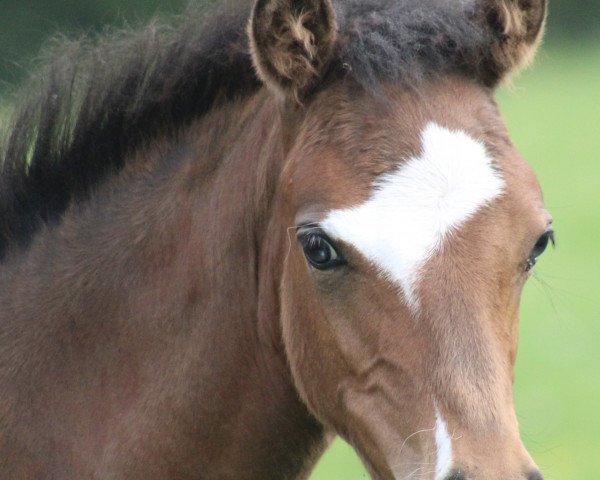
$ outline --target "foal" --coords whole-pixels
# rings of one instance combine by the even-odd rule
[[[520,440],[512,399],[513,368],[517,347],[519,297],[530,270],[554,234],[535,176],[511,143],[493,98],[495,85],[534,56],[545,18],[545,0],[475,0],[471,2],[416,0],[304,0],[258,0],[250,13],[244,6],[228,7],[201,22],[195,15],[179,30],[152,28],[98,43],[70,43],[21,99],[3,144],[0,207],[0,471],[5,479],[305,479],[335,434],[349,441],[375,479],[533,480],[542,478]]]

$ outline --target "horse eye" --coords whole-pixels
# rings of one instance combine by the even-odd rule
[[[526,271],[529,271],[536,264],[539,257],[543,254],[547,247],[550,242],[554,245],[555,243],[554,237],[554,233],[551,229],[542,235],[535,244],[533,249],[528,259],[527,264]]]
[[[337,266],[344,263],[343,258],[332,244],[331,241],[321,234],[313,233],[300,235],[300,239],[304,252],[305,256],[310,264],[317,269],[324,270]]]

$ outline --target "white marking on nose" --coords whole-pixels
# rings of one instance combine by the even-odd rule
[[[386,277],[400,285],[408,305],[415,313],[420,307],[415,291],[420,268],[442,244],[444,239],[478,211],[483,206],[502,193],[504,185],[503,179],[493,166],[492,161],[483,144],[463,132],[449,130],[431,122],[422,133],[422,155],[405,161],[399,169],[380,177],[376,182],[372,197],[361,205],[351,208],[330,211],[321,226],[331,237],[351,244],[376,266]]]
[[[447,426],[438,409],[436,407],[436,417],[435,438],[437,450],[436,465],[436,479],[443,479],[450,469],[452,461],[452,444],[451,439],[448,433]]]

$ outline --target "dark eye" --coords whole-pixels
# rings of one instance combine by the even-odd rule
[[[554,245],[555,241],[554,237],[554,233],[552,230],[548,230],[539,238],[535,245],[529,257],[527,262],[526,271],[531,270],[536,263],[539,257],[543,254],[547,247],[550,242]]]
[[[342,257],[326,236],[320,233],[314,233],[310,233],[300,234],[299,238],[303,248],[305,256],[310,264],[317,269],[323,270],[338,266],[345,263]]]

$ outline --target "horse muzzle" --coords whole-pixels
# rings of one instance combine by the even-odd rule
[[[448,475],[439,480],[492,480],[487,477],[482,477],[475,474],[472,475],[468,473],[466,473],[459,469],[455,469]],[[516,480],[544,480],[544,478],[540,471],[536,469],[536,470],[527,472],[521,476],[510,477],[508,478],[513,478]],[[503,475],[502,480],[507,479]]]

